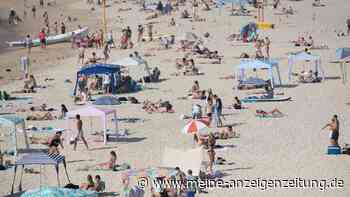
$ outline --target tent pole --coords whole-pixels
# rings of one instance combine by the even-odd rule
[[[119,134],[118,121],[117,117],[117,113],[115,110],[114,115],[115,122],[115,126],[116,132],[115,130],[116,134]]]
[[[106,117],[105,115],[103,118],[103,125],[104,123],[103,128],[104,126],[103,131],[104,135],[103,133],[104,142],[104,145],[108,144],[107,143],[107,133],[106,135],[107,130]]]
[[[24,165],[22,165],[21,173],[20,178],[19,191],[22,191],[22,182],[24,167]]]
[[[71,183],[67,170],[66,165],[66,161],[64,158],[63,163],[65,169],[65,173],[69,183]]]
[[[15,193],[14,192],[14,187],[16,175],[17,169],[17,165],[15,165],[14,170],[14,177],[13,178],[11,190],[11,194]]]

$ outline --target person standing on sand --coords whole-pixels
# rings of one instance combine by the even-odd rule
[[[149,41],[153,41],[153,26],[150,22],[147,27],[148,27],[148,33]]]
[[[39,33],[40,45],[42,49],[46,48],[47,43],[46,42],[46,35],[44,29],[41,29],[43,30]]]
[[[214,108],[214,115],[216,126],[217,127],[221,127],[222,125],[221,114],[222,116],[222,102],[220,98],[216,95],[213,96],[213,97],[215,101]]]
[[[33,18],[36,18],[36,8],[34,4],[31,11],[32,11]]]
[[[31,49],[33,45],[32,39],[30,35],[28,34],[25,39],[25,43],[26,47],[28,50],[28,54],[32,53],[31,52]]]
[[[77,47],[79,47],[78,50],[79,51],[78,58],[78,65],[81,61],[82,66],[84,63],[85,53],[85,49],[81,44]]]
[[[265,44],[264,42],[266,51],[266,57],[269,58],[270,58],[270,46],[271,42],[269,38],[270,37],[265,37]]]
[[[336,115],[334,115],[331,120],[331,122],[325,125],[322,129],[322,130],[326,128],[329,128],[330,132],[329,136],[330,140],[331,147],[332,146],[339,146],[338,142],[339,134],[339,123],[338,116]]]
[[[43,8],[44,6],[44,0],[39,0],[40,7]]]
[[[137,42],[138,42],[142,41],[144,31],[144,27],[142,25],[138,25],[138,37]]]
[[[84,137],[83,128],[82,130],[83,126],[83,123],[81,119],[79,114],[76,115],[77,125],[76,124],[78,132],[78,133],[75,139],[74,140],[74,146],[73,150],[75,151],[77,146],[77,143],[79,139],[80,138],[83,142],[88,150],[89,150],[88,144],[85,138]]]
[[[346,22],[347,24],[347,35],[349,35],[350,33],[350,18],[348,18]]]
[[[66,27],[64,23],[62,21],[61,26],[61,34],[65,34],[66,32]]]

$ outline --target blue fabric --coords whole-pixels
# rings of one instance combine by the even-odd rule
[[[336,58],[339,59],[343,59],[350,56],[350,48],[337,48],[336,51]]]
[[[117,90],[117,86],[116,82],[120,72],[121,68],[121,66],[120,65],[110,64],[92,64],[82,68],[81,70],[77,72],[77,81],[74,90],[74,96],[76,93],[78,80],[79,76],[83,75],[87,76],[91,75],[102,74],[109,75],[111,79],[110,82],[110,86],[112,90],[112,93],[115,94]]]
[[[60,197],[91,197],[96,196],[98,195],[94,192],[85,190],[76,189],[72,189],[53,187],[42,187],[44,188],[40,188],[28,191],[21,195],[21,197],[36,197],[41,196]]]
[[[0,116],[0,124],[7,124],[8,121],[12,122],[15,125],[21,124],[25,122],[24,119],[18,116],[12,115],[2,115],[4,116]]]
[[[98,98],[97,98],[95,102],[92,103],[95,105],[118,105],[122,103],[115,97],[109,96],[103,96]]]

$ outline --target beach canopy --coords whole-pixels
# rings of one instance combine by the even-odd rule
[[[324,77],[324,71],[321,65],[321,60],[319,56],[309,54],[309,53],[303,51],[298,53],[289,55],[288,58],[288,63],[289,69],[288,78],[290,82],[291,78],[291,77],[293,73],[292,71],[294,66],[297,62],[304,61],[306,61],[313,62],[314,66],[314,72],[321,75],[323,81]],[[318,77],[317,75],[316,77]]]
[[[342,77],[342,82],[345,84],[347,81],[347,68],[345,67],[346,63],[350,61],[350,48],[340,48],[336,49],[336,57],[340,64],[341,73]]]
[[[113,62],[113,64],[120,65],[124,67],[127,67],[132,73],[136,73],[138,75],[135,77],[143,79],[143,76],[149,76],[151,75],[149,66],[148,65],[147,61],[143,60],[145,59],[134,57],[134,56],[132,57],[126,57],[124,58]]]
[[[118,105],[122,103],[116,98],[117,97],[112,96],[103,96],[98,98],[92,103],[95,105]]]
[[[190,120],[182,130],[182,133],[189,134],[199,133],[202,134],[208,134],[206,133],[201,133],[202,130],[208,127],[204,122],[197,120],[191,120],[191,122]]]
[[[39,188],[32,190],[27,191],[20,196],[23,197],[36,197],[41,196],[60,197],[96,197],[98,196],[96,192],[85,190],[77,189],[73,189],[54,187],[41,187],[43,188]]]
[[[31,152],[33,153],[24,154],[21,158],[17,159],[14,165],[14,175],[12,185],[11,194],[13,194],[16,175],[17,169],[18,166],[22,166],[22,172],[23,174],[24,167],[28,165],[53,165],[55,166],[57,182],[58,182],[58,186],[60,186],[59,173],[59,164],[63,164],[68,182],[70,183],[70,180],[67,172],[66,165],[65,157],[63,155],[57,154],[49,154],[45,152]],[[21,190],[22,186],[22,175],[21,177],[19,187]],[[40,175],[41,177],[41,173],[40,171]]]
[[[340,60],[345,58],[350,57],[350,48],[337,48],[336,51],[336,58]]]
[[[118,134],[118,128],[117,113],[115,109],[103,109],[97,108],[93,106],[86,106],[86,107],[71,111],[68,112],[66,116],[68,120],[76,117],[77,113],[78,115],[79,113],[80,117],[96,117],[100,118],[102,123],[103,123],[104,142],[106,145],[107,141],[107,119],[109,115],[112,115],[112,117],[114,120],[115,130],[115,134]]]
[[[167,147],[165,147],[163,154],[161,165],[162,167],[166,167],[171,168],[179,167],[181,171],[187,172],[188,170],[192,170],[194,176],[198,176],[200,171],[203,160],[203,151],[202,147],[197,148],[188,150],[180,150]]]
[[[239,72],[238,75],[238,79],[239,81],[243,81],[247,79],[246,75],[245,74],[246,70],[253,70],[264,69],[268,70],[269,79],[270,79],[272,86],[276,85],[282,85],[282,84],[279,67],[277,61],[272,59],[259,59],[261,60],[255,59],[242,59],[239,65],[237,66],[236,67]],[[277,76],[276,77],[273,71],[276,70],[277,74]],[[277,82],[276,80],[277,77]]]
[[[108,75],[110,78],[110,86],[113,94],[115,94],[117,91],[117,81],[120,75],[121,66],[120,65],[110,64],[92,64],[90,65],[84,66],[84,67],[80,69],[77,73],[77,77],[76,84],[74,90],[74,95],[76,95],[78,84],[78,80],[80,76],[102,75]]]
[[[17,129],[17,126],[20,126],[23,132],[25,140],[25,148],[28,149],[30,148],[28,139],[27,134],[25,128],[25,120],[22,118],[18,116],[14,115],[3,115],[1,116],[0,117],[0,127],[9,129],[11,138],[11,143],[12,141],[14,155],[16,156],[18,151]]]

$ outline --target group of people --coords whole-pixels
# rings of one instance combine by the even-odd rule
[[[265,37],[265,39],[260,39],[256,40],[255,44],[256,52],[256,58],[270,58],[270,46],[271,42],[269,38],[270,37]],[[264,56],[262,49],[265,48],[265,54]]]

